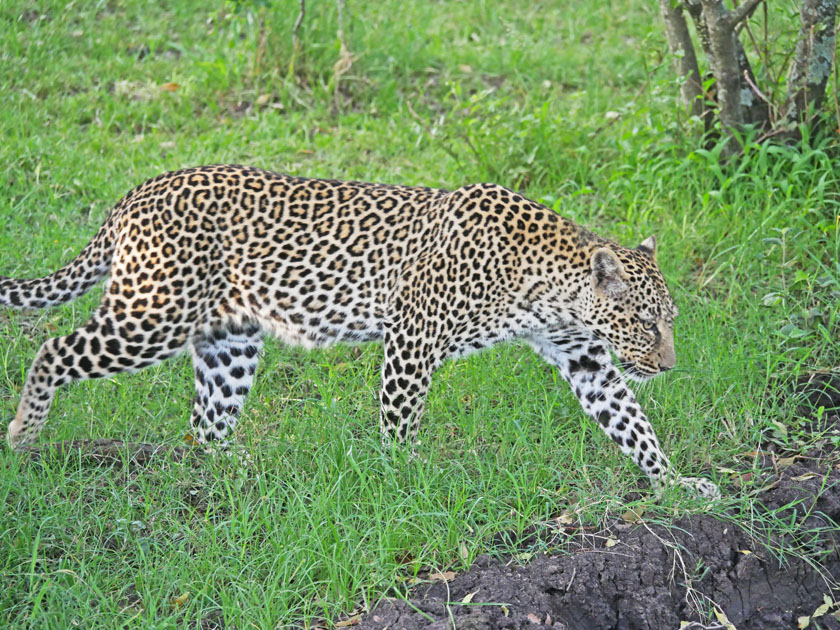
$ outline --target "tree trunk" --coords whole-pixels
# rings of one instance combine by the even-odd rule
[[[747,91],[742,94],[742,81],[739,74],[738,45],[734,25],[730,24],[729,12],[724,6],[722,0],[701,0],[704,18],[708,28],[709,44],[711,52],[710,62],[715,79],[719,117],[725,134],[730,138],[723,152],[725,158],[739,150],[735,135],[743,127],[744,119],[742,104],[745,97],[748,101],[752,93]]]
[[[675,63],[677,74],[682,80],[680,88],[682,100],[685,107],[690,109],[691,115],[699,117],[703,115],[703,90],[697,60],[686,22],[683,14],[681,5],[675,4],[674,0],[660,0],[660,8],[665,24],[666,35],[671,52],[675,57]]]
[[[801,23],[793,62],[788,79],[788,95],[785,108],[787,122],[794,124],[807,121],[810,110],[815,113],[821,106],[828,80],[831,74],[834,57],[835,39],[834,26],[838,0],[803,0],[800,11]]]

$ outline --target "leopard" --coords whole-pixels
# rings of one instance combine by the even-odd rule
[[[657,239],[652,235],[635,248],[624,247],[499,184],[469,184],[453,190],[298,177],[228,163],[163,173],[137,186],[118,201],[92,239],[72,261],[50,275],[35,279],[0,278],[0,305],[16,309],[41,309],[73,301],[107,277],[100,302],[85,325],[66,335],[47,339],[40,347],[26,377],[15,416],[8,425],[7,442],[14,448],[37,439],[58,388],[68,383],[134,372],[188,351],[192,358],[195,392],[190,423],[198,444],[228,444],[253,383],[266,337],[309,349],[341,342],[381,342],[383,350],[378,424],[385,443],[415,442],[432,376],[442,363],[508,341],[522,341],[561,373],[585,412],[647,476],[657,490],[678,484],[703,497],[719,498],[719,489],[710,479],[680,476],[671,464],[628,382],[648,380],[675,367],[674,322],[679,312],[656,261]]]

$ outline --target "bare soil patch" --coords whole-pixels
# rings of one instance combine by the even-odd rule
[[[571,630],[677,629],[686,621],[686,628],[761,630],[799,628],[800,618],[809,616],[809,629],[840,630],[840,606],[823,607],[826,595],[832,602],[840,600],[840,459],[831,440],[824,440],[822,448],[787,460],[782,468],[775,452],[762,456],[764,490],[758,494],[758,511],[776,511],[792,522],[791,532],[764,545],[755,540],[761,533],[736,515],[723,520],[707,515],[686,516],[666,525],[646,523],[628,524],[618,518],[597,534],[579,533],[570,536],[562,555],[536,555],[524,564],[517,559],[477,558],[470,570],[447,581],[437,581],[414,588],[410,600],[385,598],[354,628],[367,630],[560,628]],[[824,409],[811,428],[816,434],[840,430],[840,376],[822,374],[798,382],[796,394],[804,409]]]

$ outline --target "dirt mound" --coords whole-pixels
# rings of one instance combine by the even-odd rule
[[[415,588],[410,602],[399,599],[384,599],[354,628],[383,630],[446,629],[564,628],[570,630],[676,629],[685,620],[690,628],[728,628],[726,620],[739,630],[798,628],[798,618],[815,614],[827,594],[833,602],[839,599],[840,564],[840,465],[830,447],[786,461],[783,470],[773,461],[766,481],[767,489],[759,494],[759,510],[775,511],[795,524],[785,537],[770,540],[769,548],[800,552],[778,556],[754,540],[762,534],[757,529],[752,536],[740,524],[746,519],[733,515],[731,522],[703,515],[681,518],[668,525],[612,523],[597,535],[577,533],[570,538],[563,556],[536,555],[523,565],[515,560],[502,561],[484,556],[477,559],[469,571],[448,581],[438,581]],[[821,376],[798,386],[804,404],[826,407],[820,421],[838,423],[840,380]],[[809,628],[840,630],[836,605],[811,620]],[[709,627],[708,614],[716,609],[724,615]],[[828,425],[814,430],[833,430]]]

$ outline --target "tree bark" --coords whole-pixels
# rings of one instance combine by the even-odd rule
[[[838,0],[803,0],[800,10],[801,24],[794,57],[788,79],[788,97],[785,105],[786,119],[789,123],[795,124],[806,121],[810,110],[817,111],[821,105],[832,70],[835,42],[834,26]]]
[[[690,110],[692,116],[703,116],[703,95],[702,84],[694,48],[682,10],[682,6],[671,0],[660,0],[660,8],[665,24],[665,31],[671,52],[675,57],[675,65],[678,76],[682,78],[680,89],[683,104]]]
[[[744,114],[744,121],[763,130],[769,129],[771,122],[771,112],[770,105],[758,94],[753,86],[757,86],[757,82],[741,41],[736,37],[738,65],[742,88],[742,104],[745,109]]]
[[[730,12],[724,6],[722,0],[701,0],[703,15],[708,29],[709,43],[711,54],[709,61],[715,78],[719,116],[724,132],[730,139],[723,151],[725,157],[733,154],[738,150],[735,134],[741,130],[745,121],[742,103],[744,99],[749,101],[752,93],[748,91],[742,93],[742,81],[739,73],[738,50],[739,46]]]

